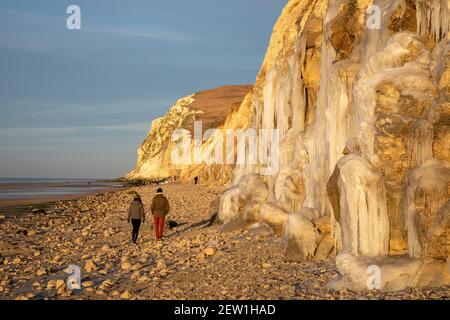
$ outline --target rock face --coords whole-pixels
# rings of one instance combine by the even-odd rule
[[[275,26],[266,56],[253,88],[234,117],[259,133],[264,129],[277,129],[279,134],[279,167],[274,174],[260,175],[261,164],[237,165],[231,176],[229,189],[221,196],[219,217],[223,222],[238,221],[244,224],[262,221],[286,233],[288,240],[286,257],[295,260],[323,259],[336,252],[341,266],[340,270],[350,287],[365,288],[367,276],[360,276],[362,268],[372,260],[381,264],[384,256],[392,279],[402,270],[412,279],[419,279],[417,272],[427,272],[430,279],[425,281],[381,282],[382,289],[396,290],[409,286],[448,284],[448,269],[441,267],[449,255],[450,171],[450,3],[446,0],[290,0]],[[328,233],[321,232],[313,221],[320,218],[329,220],[330,229]],[[381,10],[379,27],[375,26],[377,8]],[[409,256],[410,261],[396,261],[395,256]]]
[[[158,180],[171,177],[182,177],[196,175],[202,168],[202,164],[184,165],[176,165],[171,158],[175,143],[172,140],[172,135],[176,129],[185,129],[193,133],[194,127],[194,121],[201,121],[203,133],[208,129],[219,128],[224,124],[227,118],[232,112],[237,110],[244,98],[251,89],[252,85],[242,85],[240,86],[227,86],[200,92],[179,99],[169,110],[166,115],[153,121],[148,136],[138,150],[138,157],[136,168],[125,177],[129,179],[138,179],[142,178]]]

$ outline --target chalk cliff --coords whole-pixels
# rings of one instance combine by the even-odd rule
[[[396,290],[408,287],[450,284],[448,266],[450,250],[450,1],[443,0],[290,0],[275,26],[269,47],[254,87],[234,116],[241,124],[229,124],[231,128],[246,126],[256,129],[279,129],[279,167],[275,174],[267,175],[260,174],[261,164],[236,165],[230,178],[229,187],[221,197],[219,217],[224,224],[250,225],[255,222],[266,222],[287,238],[286,259],[299,261],[318,260],[334,257],[342,278],[329,285],[333,288],[349,287],[366,290],[367,267],[375,265],[381,269],[380,289]]]
[[[218,218],[226,226],[249,226],[256,222],[265,222],[286,239],[286,259],[292,261],[317,261],[333,258],[342,277],[329,284],[330,288],[339,289],[345,287],[361,290],[368,289],[368,274],[379,270],[381,275],[374,284],[382,290],[399,290],[410,287],[450,284],[450,59],[450,0],[290,0],[276,23],[266,55],[253,87],[233,87],[238,93],[221,94],[220,113],[208,116],[211,105],[203,103],[202,93],[180,99],[164,117],[154,121],[148,137],[139,150],[137,167],[128,177],[163,178],[173,176],[184,178],[200,175],[207,180],[228,183],[228,187],[221,197]],[[174,146],[170,138],[175,129],[182,128],[192,131],[193,121],[204,117],[203,129],[218,128],[224,137],[230,129],[249,129],[256,133],[256,151],[249,140],[243,149],[259,153],[245,159],[260,159],[235,165],[236,149],[229,164],[213,164],[201,163],[176,167],[170,159]],[[224,154],[224,140],[212,138],[202,142],[203,154]],[[276,129],[278,140],[270,150],[260,150],[264,141],[263,132]],[[262,169],[270,164],[276,169],[268,173]],[[270,163],[260,161],[271,152]]]
[[[202,175],[201,169],[205,166],[201,164],[183,165],[176,165],[172,160],[172,152],[175,146],[175,142],[172,138],[173,132],[177,129],[184,129],[189,130],[193,137],[193,131],[194,121],[201,121],[202,125],[203,133],[209,129],[222,127],[226,121],[239,107],[244,98],[252,87],[251,85],[237,85],[233,86],[226,86],[199,92],[179,99],[169,110],[163,117],[153,120],[150,130],[147,137],[138,150],[138,159],[135,169],[125,177],[129,179],[151,179],[158,180],[171,177],[178,177],[182,179],[196,175]]]

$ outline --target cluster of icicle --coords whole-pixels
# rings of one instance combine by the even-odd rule
[[[418,28],[419,35],[423,35],[425,36],[432,35],[437,43],[438,42],[443,39],[447,38],[450,32],[450,1],[446,0],[433,0],[429,1],[425,0],[417,0],[416,5],[417,14]]]

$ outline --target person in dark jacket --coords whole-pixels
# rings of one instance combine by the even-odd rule
[[[168,200],[163,194],[162,188],[158,188],[157,193],[153,199],[151,206],[151,211],[154,217],[155,235],[156,240],[162,240],[164,225],[165,216],[169,213],[170,208]]]
[[[132,242],[136,244],[139,232],[139,231],[141,224],[145,222],[145,216],[144,207],[140,196],[136,195],[130,205],[128,212],[128,219],[127,217],[128,222],[132,224]]]

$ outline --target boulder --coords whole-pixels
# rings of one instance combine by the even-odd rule
[[[435,258],[445,260],[450,254],[450,164],[444,161],[432,159],[425,162],[419,167],[412,170],[407,174],[406,185],[402,205],[406,226],[408,242],[408,249],[409,255],[413,258]]]
[[[331,220],[329,216],[323,216],[322,218],[316,219],[312,221],[314,225],[318,230],[321,234],[327,234],[331,233]]]
[[[296,262],[310,261],[313,257],[320,239],[319,233],[310,220],[309,220],[301,213],[296,213],[290,214],[286,227],[287,245],[285,253],[285,259],[288,261],[298,261]]]
[[[342,277],[328,283],[328,288],[335,290],[340,290],[344,288],[359,291],[378,290],[387,292],[392,291],[400,291],[408,288],[425,287],[445,286],[450,284],[450,272],[445,262],[437,260],[419,260],[406,257],[356,257],[348,253],[340,253],[336,258],[336,266]]]
[[[313,261],[321,261],[327,259],[330,255],[331,254],[335,244],[335,240],[334,239],[331,235],[327,234],[321,239],[319,244],[314,255]]]
[[[264,222],[273,228],[277,234],[283,234],[285,229],[286,224],[288,220],[288,213],[281,208],[276,205],[271,203],[267,203],[262,205],[260,211],[260,221]]]

